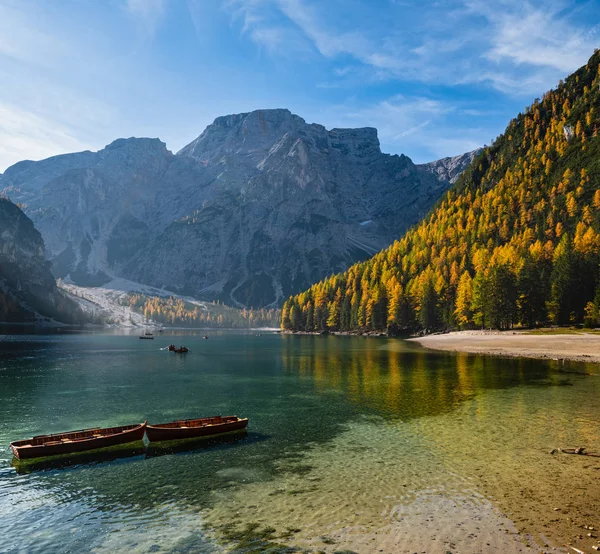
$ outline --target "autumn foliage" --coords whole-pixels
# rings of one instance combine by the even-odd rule
[[[148,296],[140,294],[132,294],[120,300],[120,304],[128,306],[133,310],[144,315],[147,319],[168,325],[188,327],[211,328],[251,328],[276,327],[280,317],[280,311],[273,309],[238,309],[214,302],[189,302],[177,297],[168,297]]]
[[[600,54],[597,50],[588,63],[510,122],[504,134],[483,150],[440,202],[420,224],[407,232],[405,236],[369,260],[313,285],[309,290],[288,299],[283,306],[281,326],[287,330],[376,330],[405,331],[480,327],[506,329],[518,324],[532,326],[545,323],[598,325],[600,308],[600,69]]]

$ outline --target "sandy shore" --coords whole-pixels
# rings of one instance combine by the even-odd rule
[[[561,359],[583,362],[600,363],[600,335],[589,333],[565,334],[552,334],[544,335],[510,331],[506,332],[471,331],[463,331],[437,335],[432,335],[410,339],[425,347],[438,350],[519,357]]]

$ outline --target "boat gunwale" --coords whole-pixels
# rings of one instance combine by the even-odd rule
[[[219,422],[210,423],[203,425],[191,425],[182,426],[177,424],[188,423],[193,423],[205,420],[210,420],[220,416],[214,416],[212,417],[177,420],[170,422],[153,425],[147,425],[147,429],[176,430],[198,429],[201,428],[214,427],[236,423],[244,422],[248,422],[248,418],[241,418],[237,416],[222,416],[223,420]],[[228,420],[225,418],[232,418]]]
[[[118,435],[124,432],[128,433],[134,431],[147,427],[147,420],[139,424],[110,427],[101,428],[101,427],[90,428],[60,433],[55,433],[35,436],[30,438],[11,442],[10,445],[14,453],[14,448],[20,448],[28,446],[36,447],[55,446],[55,444],[47,444],[52,439],[56,439],[80,433],[88,433],[94,431],[112,430],[121,429],[120,431],[116,431],[99,436],[91,436],[78,439],[71,441],[74,443],[83,443],[89,441],[94,441],[111,437]],[[29,444],[33,441],[39,439],[50,439],[40,444]]]

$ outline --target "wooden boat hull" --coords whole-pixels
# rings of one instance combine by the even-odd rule
[[[138,425],[101,429],[88,429],[55,435],[38,436],[27,440],[12,442],[10,445],[14,455],[20,460],[54,456],[94,450],[112,447],[142,440],[146,429],[146,422]]]
[[[224,418],[224,421],[211,423],[208,422],[217,418],[206,418],[203,420],[183,420],[166,424],[152,425],[147,425],[146,432],[147,437],[150,442],[168,441],[195,438],[215,436],[227,433],[243,430],[248,426],[248,418],[232,418]],[[182,425],[186,423],[194,425],[197,421],[206,421],[206,423],[200,426],[190,426]]]

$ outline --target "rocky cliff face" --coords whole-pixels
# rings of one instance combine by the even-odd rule
[[[74,304],[57,289],[55,280],[50,270],[50,263],[45,260],[43,239],[30,220],[15,204],[4,198],[0,198],[0,322],[36,321],[42,317],[71,322],[77,318],[77,310]]]
[[[219,117],[195,140],[174,156],[158,139],[120,139],[100,151],[59,156],[39,162],[22,162],[8,169],[0,179],[0,188],[10,191],[11,196],[27,203],[27,211],[42,233],[56,275],[69,277],[81,284],[99,284],[113,275],[199,297],[217,298],[236,306],[271,306],[332,272],[337,272],[387,246],[428,211],[465,164],[446,164],[444,171],[414,164],[408,157],[382,154],[375,128],[327,130],[283,109],[262,111]]]
[[[448,157],[424,164],[419,165],[419,167],[431,173],[441,180],[454,184],[460,175],[470,164],[481,149],[476,149],[476,150],[452,157]]]

